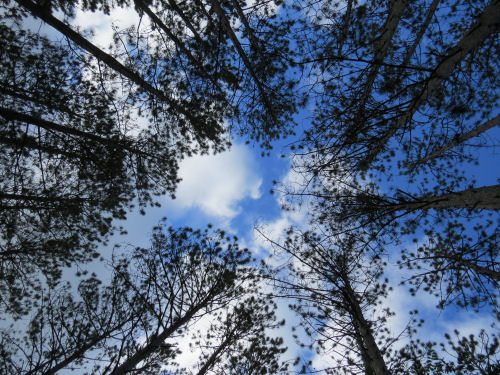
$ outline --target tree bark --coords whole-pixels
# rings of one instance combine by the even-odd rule
[[[176,3],[175,0],[168,0],[169,3],[172,9],[177,12],[177,13],[181,18],[192,33],[199,44],[203,46],[204,42],[197,30],[196,30],[194,26],[189,19],[179,7]],[[204,5],[200,2],[201,3],[197,4],[204,8],[202,9],[205,11]]]
[[[398,203],[384,205],[384,204],[377,206],[376,210],[381,209],[387,209],[391,211],[411,211],[429,209],[459,209],[463,208],[468,209],[500,210],[500,185],[493,185],[482,187],[469,189],[457,192],[454,192],[434,197],[427,197],[415,198],[415,200]]]
[[[134,154],[149,157],[156,157],[156,156],[140,150],[136,148],[129,146],[126,141],[109,138],[104,138],[104,137],[56,123],[37,117],[18,112],[8,108],[0,107],[0,116],[3,116],[7,120],[24,122],[38,127],[47,130],[55,131],[63,134],[93,141],[106,145],[112,145],[120,149],[126,150]]]
[[[184,44],[170,29],[144,2],[143,0],[134,0],[136,7],[140,9],[149,16],[149,17],[153,22],[156,25],[167,34],[167,35],[175,44],[188,58],[190,62],[198,68],[198,70],[211,80],[214,85],[218,86],[211,76],[202,65],[191,53],[185,46]]]
[[[469,261],[465,259],[459,259],[458,262],[472,269],[479,274],[496,280],[500,283],[500,272],[499,272],[487,267],[480,266],[473,262]]]
[[[353,0],[348,0],[346,11],[343,17],[344,23],[343,21],[342,31],[339,42],[338,55],[342,57],[342,52],[345,41],[347,37],[347,32],[348,32],[351,15],[352,12]]]
[[[423,23],[419,31],[415,40],[405,56],[404,61],[403,59],[402,67],[409,65],[411,58],[415,52],[431,21],[441,0],[434,0],[429,7],[429,10]],[[401,68],[400,73],[401,73]]]
[[[104,332],[97,337],[91,340],[85,344],[71,355],[63,359],[59,362],[52,366],[47,370],[41,373],[43,375],[53,375],[66,367],[74,361],[82,357],[86,352],[90,350],[101,341],[109,338],[109,335],[118,330],[122,328],[128,321],[124,321],[111,329]],[[40,374],[40,370],[50,361],[46,361],[46,362],[29,371],[24,375],[31,375]]]
[[[478,274],[482,275],[500,282],[500,272],[497,271],[488,267],[480,266],[476,262],[466,259],[465,259],[458,255],[452,255],[443,253],[438,251],[435,256],[429,258],[446,259],[455,262],[465,267],[465,268],[469,268],[473,270]]]
[[[447,151],[463,143],[468,140],[478,136],[490,129],[496,126],[500,125],[500,115],[497,116],[487,121],[470,131],[466,133],[456,137],[450,142],[444,146],[434,151],[430,154],[424,157],[412,164],[410,171],[414,169],[418,165],[426,163],[428,161],[439,157]]]
[[[257,39],[253,33],[247,18],[246,17],[243,10],[239,4],[238,0],[232,0],[232,4],[233,4],[237,12],[239,18],[243,25],[244,25],[249,37],[251,45],[256,51],[259,49],[258,43]]]
[[[232,339],[232,335],[230,333],[229,336],[223,341],[209,358],[198,372],[197,375],[206,375],[207,372],[213,367],[217,360],[219,356],[229,345]]]
[[[12,194],[0,192],[0,199],[19,201],[31,201],[43,203],[54,203],[69,204],[67,203],[76,204],[80,204],[84,202],[90,200],[83,198],[69,198],[57,197],[39,196],[20,194]]]
[[[17,149],[28,149],[40,151],[52,155],[61,155],[66,157],[69,159],[78,159],[82,157],[82,154],[78,154],[60,149],[60,148],[48,145],[43,145],[38,142],[35,137],[27,136],[21,138],[7,137],[0,133],[0,143],[9,146],[13,147]]]
[[[412,120],[414,114],[428,99],[443,81],[447,79],[457,64],[458,64],[471,52],[475,49],[489,36],[498,29],[500,22],[500,0],[492,0],[490,3],[479,16],[477,20],[457,44],[439,64],[430,76],[421,92],[413,99],[406,111],[399,116],[399,117],[380,138],[378,142],[371,148],[364,160],[359,163],[357,167],[367,168],[384,148],[389,141],[399,129]]]
[[[277,121],[272,107],[268,97],[261,82],[258,78],[242,46],[232,28],[229,21],[226,16],[224,11],[217,0],[210,0],[210,1],[222,24],[227,33],[236,49],[238,54],[242,60],[250,76],[254,82],[261,97],[266,110],[275,122]]]
[[[355,121],[355,127],[359,120],[359,116],[364,112],[365,105],[371,93],[374,82],[380,68],[379,62],[382,62],[387,53],[393,37],[408,0],[395,0],[390,9],[389,10],[389,14],[384,25],[381,28],[382,32],[375,42],[375,54],[373,60],[374,64],[372,65],[366,81],[364,90],[358,108],[357,118]]]

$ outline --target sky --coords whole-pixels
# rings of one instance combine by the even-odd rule
[[[179,170],[181,181],[178,186],[175,199],[165,197],[161,199],[162,208],[149,208],[144,216],[132,212],[122,224],[129,234],[123,236],[115,235],[107,248],[101,250],[103,257],[109,256],[115,243],[147,247],[152,228],[165,216],[171,226],[189,226],[195,228],[202,228],[210,223],[238,236],[242,246],[250,248],[258,257],[266,257],[271,247],[254,228],[258,227],[268,235],[277,240],[282,236],[284,229],[293,224],[303,226],[307,225],[306,211],[287,212],[280,210],[280,203],[283,198],[279,193],[270,194],[274,180],[289,183],[295,183],[300,177],[290,170],[290,159],[281,157],[282,150],[287,141],[277,143],[269,156],[262,157],[260,148],[235,138],[231,150],[215,155],[193,156],[182,161]],[[409,311],[418,308],[427,321],[421,331],[421,335],[439,342],[443,340],[443,333],[458,328],[463,334],[476,333],[490,317],[452,308],[444,312],[434,309],[438,301],[426,294],[419,293],[416,297],[411,297],[405,288],[396,284],[384,303],[397,313],[389,322],[394,336],[403,331],[409,319]],[[138,20],[135,12],[117,8],[112,10],[110,17],[101,14],[77,12],[72,24],[86,30],[92,30],[94,43],[104,48],[110,45],[113,34],[112,27],[123,28],[131,26]],[[287,309],[288,301],[279,301],[278,319],[285,318],[288,324],[279,331],[289,349],[287,355],[290,359],[299,354],[305,355],[295,343],[290,328],[298,319]],[[477,173],[479,180],[491,184],[496,182],[489,171],[495,167],[495,156],[485,158],[485,164],[478,166]],[[108,274],[104,262],[97,261],[83,267],[103,278]],[[403,276],[395,263],[395,258],[390,258],[387,274],[392,280],[400,280]],[[317,366],[326,366],[328,362],[323,356],[310,354],[304,357],[310,357]],[[196,356],[186,352],[186,364]],[[66,277],[71,280],[74,269],[66,271]],[[42,31],[50,35],[52,31],[43,26]],[[305,118],[299,126],[307,126]]]

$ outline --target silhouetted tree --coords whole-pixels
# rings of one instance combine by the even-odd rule
[[[500,189],[494,182],[487,186],[477,182],[469,167],[471,161],[480,162],[475,154],[479,146],[493,146],[495,141],[480,136],[498,126],[498,64],[490,55],[498,49],[499,1],[482,1],[472,4],[468,1],[393,1],[388,3],[374,0],[359,4],[354,1],[340,4],[325,2],[315,3],[306,1],[302,3],[311,23],[300,42],[311,53],[298,63],[309,67],[314,114],[311,127],[294,147],[293,168],[304,176],[304,186],[286,190],[292,204],[306,197],[312,198],[311,211],[319,220],[336,226],[336,233],[363,232],[382,253],[387,246],[424,238],[439,246],[427,246],[423,255],[414,257],[413,268],[423,267],[440,280],[448,279],[450,290],[441,299],[457,302],[456,295],[464,290],[458,285],[467,286],[467,301],[491,299],[497,280],[495,276],[498,265],[498,218]],[[470,271],[475,274],[473,283],[459,284],[456,280]]]
[[[277,326],[273,302],[266,300],[257,293],[259,271],[248,265],[250,255],[247,249],[240,249],[235,239],[218,230],[195,231],[189,228],[174,229],[162,223],[154,230],[151,249],[137,249],[113,261],[111,283],[102,287],[95,277],[80,282],[77,298],[68,287],[50,291],[41,299],[42,304],[32,318],[26,333],[3,331],[1,337],[1,349],[5,359],[2,370],[7,374],[53,374],[64,369],[78,370],[86,373],[119,374],[138,372],[156,374],[163,367],[182,369],[185,364],[175,362],[180,350],[178,346],[180,340],[189,340],[196,323],[204,319],[210,319],[210,327],[206,332],[198,333],[193,349],[205,354],[200,359],[199,374],[216,373],[248,364],[260,373],[273,373],[284,368],[278,357],[284,350],[281,339],[267,337],[267,330]]]
[[[248,8],[237,2],[208,2],[194,1],[178,4],[174,1],[57,1],[2,1],[3,12],[1,18],[0,135],[1,151],[0,178],[1,274],[2,308],[18,315],[27,312],[41,281],[34,275],[40,272],[49,284],[57,283],[62,267],[98,257],[97,246],[117,230],[114,219],[125,219],[127,212],[138,202],[142,213],[148,205],[159,205],[157,196],[174,193],[178,180],[178,160],[196,153],[221,152],[229,147],[230,132],[238,131],[269,149],[271,140],[292,133],[292,116],[301,100],[295,90],[295,82],[288,73],[290,67],[285,56],[291,53],[287,32],[294,24],[270,17],[273,5],[261,1]],[[149,22],[142,22],[133,30],[117,30],[113,45],[106,49],[98,46],[69,22],[77,10],[110,12],[114,7],[127,7]],[[39,19],[57,31],[66,42],[50,40],[28,30],[33,18]],[[245,26],[241,35],[234,25],[237,19]]]
[[[310,349],[315,349],[317,354],[325,357],[328,364],[325,368],[314,368],[312,363],[304,364],[303,372],[318,371],[330,374],[350,373],[383,374],[390,374],[385,355],[393,341],[385,324],[386,318],[392,314],[388,309],[372,319],[367,317],[373,315],[376,307],[386,295],[388,290],[388,280],[380,280],[384,268],[379,256],[375,258],[365,242],[352,236],[342,238],[331,234],[324,226],[304,232],[290,228],[287,239],[284,244],[272,243],[276,250],[291,258],[287,264],[289,276],[278,273],[272,277],[279,296],[293,299],[289,307],[298,313],[302,320],[301,324],[311,341]],[[309,343],[302,341],[304,346]]]

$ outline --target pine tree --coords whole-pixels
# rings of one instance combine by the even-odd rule
[[[259,271],[249,265],[250,255],[248,250],[239,248],[235,238],[228,236],[222,231],[209,228],[203,231],[186,228],[173,229],[162,222],[154,231],[150,250],[138,248],[113,260],[110,285],[104,285],[94,276],[81,282],[76,297],[69,286],[58,289],[51,289],[43,296],[41,305],[32,317],[26,333],[3,331],[1,337],[1,348],[5,361],[1,370],[7,374],[54,374],[63,369],[95,374],[123,374],[136,371],[155,374],[165,365],[175,371],[183,369],[184,364],[176,362],[180,352],[178,344],[194,335],[193,349],[202,353],[198,371],[202,375],[222,371],[232,371],[239,366],[251,366],[255,374],[270,373],[287,368],[280,362],[279,355],[285,351],[281,339],[267,337],[267,330],[277,326],[274,304],[258,294]],[[210,319],[210,329],[195,334],[192,329],[200,319]]]
[[[393,342],[388,330],[384,325],[386,318],[392,314],[389,310],[384,310],[374,321],[369,318],[388,291],[388,280],[380,280],[384,268],[380,257],[374,257],[364,241],[353,236],[345,237],[336,236],[329,232],[326,226],[319,226],[312,230],[304,232],[292,229],[288,230],[288,237],[284,244],[273,243],[276,251],[291,257],[288,267],[289,275],[279,273],[272,277],[277,289],[278,296],[292,299],[290,306],[301,318],[303,327],[310,341],[301,343],[323,357],[330,364],[325,368],[314,368],[312,363],[304,363],[303,372],[316,371],[328,374],[346,374],[361,373],[381,375],[391,374],[385,353],[390,353],[390,346]]]
[[[498,105],[498,64],[490,55],[498,49],[499,1],[443,1],[346,2],[345,6],[323,2],[318,6],[306,1],[303,6],[310,19],[309,33],[315,36],[300,41],[313,52],[299,63],[311,67],[312,96],[315,106],[312,125],[294,151],[294,169],[303,174],[308,186],[286,191],[292,203],[306,196],[312,197],[313,212],[319,220],[336,226],[337,234],[362,231],[382,253],[390,245],[419,240],[439,245],[425,247],[424,255],[410,256],[415,262],[401,261],[403,265],[436,267],[433,278],[451,280],[451,290],[441,297],[448,301],[457,300],[451,296],[467,289],[473,294],[466,293],[468,301],[483,300],[494,294],[498,264],[498,207],[499,187],[494,182],[484,186],[475,181],[470,162],[482,162],[475,155],[480,147],[494,145],[484,134],[491,134],[498,124],[495,109]],[[470,272],[473,281],[463,284],[452,281]]]
[[[115,219],[125,219],[128,212],[138,204],[142,214],[148,206],[158,206],[161,194],[175,195],[179,159],[198,153],[218,152],[228,149],[230,132],[238,132],[270,149],[272,140],[293,132],[292,116],[301,100],[294,92],[295,82],[289,75],[287,32],[294,24],[270,17],[271,5],[261,1],[248,8],[237,2],[190,2],[178,4],[174,1],[59,1],[2,1],[1,41],[0,112],[0,142],[2,146],[0,170],[0,225],[2,229],[1,272],[2,309],[18,315],[26,313],[41,282],[34,274],[42,274],[48,283],[56,283],[63,267],[97,258],[99,243],[106,242],[111,234],[123,231],[115,226]],[[127,7],[148,21],[131,30],[117,30],[113,45],[108,48],[98,46],[86,35],[69,23],[77,9],[108,14],[115,7]],[[59,33],[65,42],[50,40],[31,31],[27,26],[33,18],[43,22]],[[238,19],[244,27],[242,34],[233,26]]]

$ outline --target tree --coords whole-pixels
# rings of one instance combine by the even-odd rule
[[[290,308],[299,314],[307,338],[295,336],[303,346],[314,351],[321,360],[304,362],[300,373],[354,374],[494,374],[499,364],[499,347],[496,324],[492,324],[487,331],[483,328],[477,335],[461,336],[456,329],[453,338],[447,333],[443,334],[446,341],[439,344],[421,337],[418,331],[425,321],[418,317],[418,310],[411,310],[408,322],[403,332],[394,332],[390,318],[395,315],[390,309],[391,299],[387,297],[392,288],[388,279],[384,277],[384,269],[387,264],[377,249],[370,246],[370,242],[359,232],[340,235],[335,232],[337,228],[313,219],[308,231],[291,228],[287,231],[288,238],[281,244],[269,239],[276,255],[290,259],[282,266],[272,269],[273,273],[268,277],[275,287],[277,297],[291,299]],[[463,274],[476,271],[472,266],[455,277],[464,291],[468,282]],[[418,276],[419,282],[424,277],[440,280],[429,272]],[[432,272],[447,273],[446,269],[438,270],[436,266]],[[490,288],[487,292],[492,296],[496,289]],[[432,284],[425,280],[422,284]]]
[[[298,63],[310,67],[312,94],[315,106],[312,126],[294,147],[294,168],[305,176],[306,184],[298,189],[286,191],[292,204],[306,196],[312,197],[312,211],[318,220],[337,226],[336,233],[362,231],[382,253],[390,245],[422,239],[439,245],[426,247],[423,256],[410,256],[415,262],[401,261],[402,266],[424,267],[438,279],[450,281],[451,289],[442,300],[454,301],[465,285],[453,281],[470,271],[477,276],[464,288],[472,292],[462,302],[488,299],[497,282],[495,276],[498,260],[498,200],[500,190],[497,184],[481,185],[471,171],[469,162],[482,162],[475,154],[481,147],[495,145],[494,141],[478,138],[497,127],[498,85],[498,64],[490,55],[498,49],[499,2],[443,1],[346,2],[345,6],[323,2],[318,6],[306,1],[304,7],[312,23],[301,42],[313,52]]]
[[[499,367],[498,350],[499,345],[497,335],[493,333],[489,334],[482,329],[478,335],[460,336],[459,332],[455,331],[456,340],[453,339],[451,335],[445,334],[447,343],[440,343],[439,348],[435,342],[427,342],[416,339],[400,350],[400,361],[395,367],[395,372],[409,374],[458,374],[463,375],[468,374],[472,375],[481,374],[493,374],[497,372]]]
[[[272,278],[279,296],[293,299],[290,306],[301,318],[303,327],[311,342],[310,349],[314,348],[317,354],[326,356],[330,365],[325,368],[314,368],[311,362],[304,364],[303,373],[310,371],[332,374],[341,374],[362,373],[379,375],[390,374],[387,358],[393,341],[384,323],[391,312],[387,309],[375,319],[368,319],[388,291],[388,280],[383,281],[379,280],[383,267],[380,256],[375,257],[365,242],[359,238],[352,236],[343,237],[332,235],[327,226],[319,226],[305,232],[292,229],[288,230],[288,237],[284,244],[272,243],[276,250],[291,258],[287,263],[289,274],[276,273]]]
[[[285,352],[286,348],[282,347],[283,339],[270,337],[266,335],[268,329],[284,325],[285,321],[275,323],[275,313],[276,305],[272,300],[257,296],[252,296],[242,301],[232,308],[230,312],[225,311],[226,317],[219,316],[216,320],[222,322],[217,324],[212,323],[206,333],[198,332],[198,336],[193,349],[202,348],[202,360],[196,375],[217,374],[287,374],[288,364],[281,362],[280,355]]]
[[[100,286],[100,281],[94,276],[81,282],[78,287],[78,296],[76,297],[69,284],[61,288],[47,290],[41,299],[41,304],[29,321],[26,332],[18,329],[1,330],[2,341],[1,348],[4,360],[1,373],[10,374],[54,374],[63,369],[75,369],[84,367],[90,355],[97,361],[105,356],[110,339],[128,335],[134,327],[138,325],[141,317],[130,308],[130,289],[119,279],[114,276],[111,285],[104,287]]]
[[[169,194],[173,197],[178,180],[178,161],[195,153],[219,152],[230,147],[228,119],[246,135],[269,148],[271,140],[292,132],[291,118],[300,100],[292,94],[296,83],[287,76],[289,65],[283,57],[290,52],[286,35],[293,23],[282,23],[267,17],[271,7],[264,1],[244,10],[238,2],[214,3],[209,6],[218,9],[218,18],[200,1],[178,4],[173,1],[121,1],[117,3],[94,1],[78,4],[73,1],[7,1],[3,3],[1,30],[2,35],[0,127],[1,159],[0,224],[3,229],[0,258],[3,282],[0,287],[6,297],[1,300],[4,310],[20,316],[27,312],[40,282],[34,275],[41,272],[49,283],[57,283],[61,267],[98,258],[97,244],[107,241],[109,235],[122,229],[115,227],[114,219],[125,219],[127,212],[138,203],[142,213],[148,205],[158,205],[158,196]],[[67,22],[77,9],[108,12],[115,6],[135,7],[140,17],[149,19],[135,29],[116,31],[114,45],[108,50],[99,47]],[[50,40],[28,30],[29,16],[39,19],[58,31],[65,42]],[[236,19],[240,19],[245,29],[241,37],[232,25]],[[241,40],[242,36],[253,41],[248,46]],[[62,20],[54,16],[58,10],[63,16]]]
[[[53,291],[42,299],[43,304],[32,318],[25,336],[21,339],[2,331],[2,351],[5,355],[4,371],[8,374],[53,374],[63,369],[78,369],[94,374],[123,374],[133,372],[156,373],[164,366],[175,368],[183,365],[174,360],[180,352],[178,345],[180,340],[189,338],[193,326],[202,318],[216,319],[208,332],[203,333],[195,342],[195,346],[215,344],[216,350],[200,358],[200,374],[212,373],[215,367],[229,369],[246,362],[248,356],[259,354],[268,359],[269,363],[251,362],[253,366],[268,374],[280,367],[277,356],[285,350],[280,339],[271,339],[266,336],[266,330],[277,325],[273,305],[257,294],[258,272],[248,265],[251,257],[247,249],[240,249],[235,239],[218,230],[195,231],[190,228],[168,229],[163,221],[154,231],[150,249],[136,249],[132,252],[114,260],[110,285],[102,287],[95,277],[82,281],[79,286],[79,296],[75,298],[69,288]]]
[[[261,142],[263,147],[270,147],[270,141],[291,132],[290,125],[291,117],[300,101],[294,93],[295,81],[284,76],[290,67],[285,56],[291,53],[286,35],[293,22],[268,18],[273,7],[263,0],[245,9],[236,1],[221,2],[212,0],[205,4],[201,0],[179,4],[174,1],[120,1],[116,5],[105,0],[91,1],[82,4],[81,10],[95,11],[99,9],[108,14],[113,6],[130,7],[134,5],[140,16],[146,14],[151,21],[154,44],[138,33],[127,35],[132,45],[141,46],[135,51],[125,51],[132,69],[123,64],[114,57],[100,49],[53,15],[54,10],[60,10],[70,18],[77,6],[74,1],[36,3],[29,0],[15,0],[30,14],[50,25],[75,44],[111,69],[139,87],[140,91],[147,93],[167,107],[161,108],[175,116],[181,116],[181,127],[194,132],[194,138],[199,142],[207,138],[217,143],[225,117],[238,123],[242,132]],[[247,52],[230,23],[237,19],[246,27],[243,34],[250,41]],[[154,71],[159,78],[153,77],[156,87],[144,77],[151,77]],[[166,41],[173,42],[176,52],[166,45]],[[218,20],[212,17],[213,10],[217,15]],[[258,35],[254,29],[257,25],[259,29]],[[178,26],[172,20],[180,20]],[[158,48],[159,44],[168,48]],[[240,61],[245,68],[240,69]]]
[[[485,91],[496,84],[494,73],[499,67],[488,56],[494,47],[498,21],[498,2],[476,2],[474,7],[468,7],[468,2],[426,1],[411,2],[393,1],[387,10],[383,2],[371,1],[353,8],[352,3],[345,12],[334,4],[322,4],[322,14],[317,19],[311,14],[313,24],[319,25],[318,39],[312,39],[316,44],[311,49],[315,54],[301,63],[317,66],[315,81],[322,86],[318,94],[315,124],[305,142],[320,151],[336,153],[338,160],[346,161],[352,168],[364,170],[371,166],[376,169],[388,167],[382,162],[390,157],[396,147],[401,146],[405,152],[422,150],[422,143],[426,142],[426,148],[445,138],[452,139],[457,132],[448,129],[464,127],[466,119],[474,121],[492,111],[498,98],[494,92],[490,97]],[[464,18],[448,16],[445,12],[448,5],[463,12]],[[479,91],[468,84],[480,77],[487,77]],[[341,40],[343,48],[341,54],[332,54],[330,46]],[[451,32],[446,39],[437,28],[446,26]],[[416,48],[422,48],[420,56],[414,55]],[[396,134],[400,138],[386,147]],[[330,29],[320,25],[334,25]],[[372,164],[378,159],[382,164]],[[467,100],[468,108],[463,106]]]
[[[1,251],[3,308],[22,314],[23,293],[31,293],[21,285],[30,284],[33,273],[42,272],[52,283],[60,276],[60,267],[90,260],[97,256],[96,246],[116,229],[111,221],[116,218],[124,219],[127,211],[133,207],[136,199],[142,208],[154,203],[152,195],[173,194],[177,181],[177,162],[183,151],[171,149],[168,133],[145,128],[135,137],[124,131],[131,123],[130,113],[117,111],[114,93],[84,78],[81,65],[72,58],[67,49],[31,32],[15,31],[2,25],[2,103],[0,108],[1,128],[0,141],[3,145],[0,157],[1,190],[0,195],[2,236]],[[7,304],[9,293],[14,298]]]

